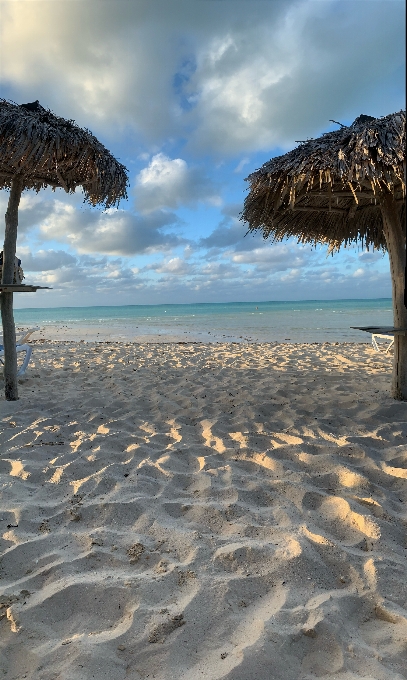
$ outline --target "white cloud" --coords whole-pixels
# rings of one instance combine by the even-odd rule
[[[52,203],[48,200],[50,192],[44,192],[36,193],[32,191],[24,191],[21,197],[18,213],[18,233],[20,240],[32,229],[47,217],[52,207]],[[4,215],[6,211],[9,196],[9,192],[3,191],[0,195],[0,214]]]
[[[19,248],[18,255],[22,261],[22,267],[25,272],[30,271],[35,272],[56,270],[65,266],[69,266],[76,263],[76,258],[65,251],[61,250],[44,250],[42,249],[33,254],[28,248]]]
[[[402,107],[404,86],[404,2],[344,2],[340,0],[286,0],[278,2],[223,0],[219,2],[192,2],[188,0],[149,0],[102,2],[95,0],[46,2],[2,1],[2,62],[1,79],[13,98],[22,101],[37,99],[54,108],[56,112],[113,137],[136,131],[146,143],[162,145],[169,138],[187,138],[190,146],[203,152],[241,154],[248,150],[265,149],[275,144],[291,144],[294,139],[311,136],[327,127],[329,118],[354,117],[362,112],[380,115]]]
[[[232,261],[239,263],[249,263],[268,262],[268,263],[285,261],[291,256],[291,250],[288,246],[279,244],[272,247],[270,245],[244,252],[238,253],[232,255]]]
[[[146,270],[150,269],[155,271],[161,274],[167,274],[171,276],[183,276],[191,274],[194,270],[194,267],[187,262],[181,257],[175,257],[165,261],[146,266]]]
[[[139,253],[150,253],[169,249],[183,243],[184,240],[174,233],[166,233],[163,228],[177,224],[179,220],[174,214],[158,211],[145,216],[138,216],[128,211],[111,209],[105,212],[94,210],[79,210],[72,204],[55,201],[52,212],[40,223],[40,232],[43,239],[48,240],[57,240],[63,243],[67,243],[79,253],[102,253],[110,255],[133,255]]]
[[[219,205],[220,200],[216,193],[212,184],[202,171],[197,168],[189,168],[185,160],[179,158],[171,159],[162,153],[158,153],[152,158],[148,166],[141,170],[136,178],[135,195],[138,209],[145,212],[168,208],[175,209],[181,205],[194,206],[200,201]]]
[[[217,281],[220,283],[228,279],[240,279],[240,272],[237,268],[232,266],[228,263],[215,262],[211,262],[207,264],[202,264],[200,272],[200,276],[207,282],[213,281]]]
[[[366,251],[359,253],[359,259],[364,263],[368,263],[368,264],[376,262],[381,259],[383,258],[383,253],[376,250],[374,251]]]
[[[333,299],[339,297],[365,297],[367,284],[370,296],[383,297],[391,295],[389,273],[372,270],[369,276],[355,278],[351,272],[345,274],[337,260],[330,258],[322,270],[318,258],[315,263],[311,256],[306,267],[283,267],[260,262],[248,266],[244,263],[237,263],[230,259],[208,262],[189,253],[188,261],[179,256],[165,257],[160,261],[141,268],[127,265],[127,258],[95,257],[88,255],[78,256],[72,264],[64,264],[56,269],[36,273],[35,282],[50,286],[54,289],[43,294],[43,300],[55,305],[90,304],[100,304],[102,294],[104,304],[117,304],[118,294],[122,304],[145,304],[147,299],[150,304],[166,302],[194,302],[253,300]]]
[[[217,248],[215,249],[223,248],[237,244],[243,240],[247,230],[242,223],[235,219],[231,224],[229,220],[224,221],[207,237],[201,238],[199,242],[199,246],[206,248]]]
[[[292,283],[293,282],[298,281],[300,278],[301,273],[299,269],[293,269],[288,272],[288,273],[281,276],[281,281],[285,283],[288,282]]]
[[[238,173],[242,172],[243,168],[250,162],[248,158],[243,158],[238,164],[234,170],[234,173]]]
[[[80,303],[99,302],[97,291],[103,291],[105,303],[115,303],[118,288],[128,302],[160,302],[160,295],[185,301],[198,290],[204,299],[245,299],[385,295],[389,292],[388,260],[379,253],[339,254],[332,265],[321,255],[291,242],[280,244],[264,243],[260,234],[245,236],[247,226],[238,220],[245,187],[239,177],[268,159],[273,151],[326,130],[330,117],[347,123],[361,113],[381,115],[404,106],[404,3],[385,1],[345,2],[341,0],[245,0],[148,0],[104,2],[93,0],[47,2],[15,0],[3,2],[0,39],[2,45],[0,81],[3,95],[20,102],[39,100],[60,114],[92,129],[127,166],[140,169],[132,190],[139,213],[124,209],[104,213],[80,207],[81,196],[67,197],[62,191],[24,192],[19,211],[19,249],[24,265],[65,296],[81,290]],[[186,207],[199,210],[186,225],[172,211]],[[7,192],[2,192],[0,210],[4,215]],[[182,238],[181,231],[189,229],[195,240]],[[92,253],[106,256],[92,259]]]
[[[386,88],[386,79],[399,67],[400,93],[405,89],[401,82],[404,60],[402,56],[404,40],[401,30],[401,5],[396,3],[346,3],[333,1],[322,2],[287,2],[283,13],[276,13],[272,22],[265,8],[262,22],[259,14],[242,30],[234,30],[233,38],[225,34],[222,50],[218,49],[219,37],[214,38],[199,50],[198,65],[190,86],[197,92],[195,99],[199,124],[190,142],[193,147],[205,148],[208,143],[226,153],[291,145],[294,139],[302,139],[326,129],[329,119],[335,115],[353,119],[367,105],[372,115],[382,115],[404,104],[393,95],[375,103],[371,87],[379,82]]]
[[[309,250],[307,253],[308,258],[305,257],[305,251],[302,247],[297,245],[271,244],[266,245],[242,252],[236,252],[230,256],[232,261],[239,264],[256,264],[259,270],[283,271],[287,269],[291,269],[297,271],[299,267],[305,265],[310,255]]]

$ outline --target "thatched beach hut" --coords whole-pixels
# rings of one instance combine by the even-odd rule
[[[50,185],[53,189],[60,187],[69,193],[74,193],[77,186],[82,186],[85,201],[93,205],[101,204],[106,208],[116,205],[127,196],[128,181],[126,168],[87,130],[79,128],[73,121],[61,118],[41,106],[38,101],[28,104],[18,105],[2,99],[0,103],[0,188],[8,189],[10,193],[6,215],[3,270],[1,284],[13,284],[18,218],[18,207],[23,189],[32,189],[37,191]],[[18,399],[17,384],[17,366],[13,312],[13,292],[2,292],[0,297],[3,328],[5,396],[8,401]]]
[[[405,203],[406,196],[405,173],[405,112],[401,111],[381,118],[360,115],[351,126],[340,125],[340,129],[323,135],[319,138],[300,142],[298,147],[285,155],[272,159],[248,177],[250,191],[245,201],[241,219],[248,223],[249,232],[261,231],[265,237],[277,241],[294,236],[301,243],[326,244],[331,251],[339,250],[340,246],[359,242],[365,247],[389,252],[392,283],[395,339],[394,350],[393,395],[396,399],[407,400],[407,319]]]

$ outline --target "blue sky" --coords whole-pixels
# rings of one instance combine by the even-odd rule
[[[21,201],[18,248],[27,281],[52,286],[52,291],[16,298],[16,306],[42,306],[390,297],[391,293],[388,259],[380,253],[353,248],[327,258],[325,248],[312,249],[290,241],[273,245],[259,237],[245,236],[246,227],[238,218],[246,192],[245,177],[272,157],[287,152],[297,141],[335,128],[329,118],[349,125],[360,113],[382,116],[405,107],[404,0],[76,0],[1,0],[0,71],[1,96],[22,103],[39,99],[41,104],[91,130],[129,170],[130,196],[117,210],[102,211],[85,207],[80,190],[72,197],[61,191],[26,192]],[[0,210],[4,215],[8,196],[4,190],[0,196]]]

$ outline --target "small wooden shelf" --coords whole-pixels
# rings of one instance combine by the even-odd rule
[[[5,292],[5,293],[24,292],[35,292],[39,289],[51,289],[50,287],[46,287],[34,285],[22,284],[0,284],[0,293]]]
[[[407,334],[407,328],[397,328],[385,326],[370,326],[366,327],[351,327],[352,329],[359,330],[367,332],[374,334],[393,335],[402,334]]]

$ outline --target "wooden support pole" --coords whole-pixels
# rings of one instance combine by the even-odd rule
[[[5,398],[9,401],[14,401],[18,399],[17,364],[16,339],[13,312],[13,293],[1,293],[1,313],[3,330]],[[5,237],[3,251],[3,259],[2,284],[12,284],[14,279],[14,271],[16,248],[18,220],[18,209],[23,186],[23,181],[21,177],[15,177],[12,181],[7,210],[5,216]]]
[[[404,301],[406,266],[406,244],[405,231],[402,224],[399,207],[391,192],[384,185],[380,199],[380,204],[383,221],[383,228],[389,256],[392,284],[394,328],[407,328],[407,311]],[[407,335],[397,334],[394,337],[394,356],[392,386],[393,397],[398,400],[407,400]]]
[[[404,224],[405,230],[405,237],[406,249],[405,268],[405,273],[404,294],[404,305],[407,311],[407,219],[405,219],[405,226]]]

